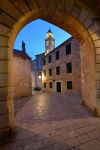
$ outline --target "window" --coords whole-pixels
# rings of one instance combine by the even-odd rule
[[[49,88],[52,88],[52,82],[49,82]]]
[[[71,53],[71,43],[67,45],[66,46],[66,55],[72,54]]]
[[[44,88],[46,88],[46,82],[44,82]]]
[[[51,63],[52,59],[51,54],[48,58],[48,63]]]
[[[56,51],[56,60],[60,59],[59,58],[59,51]]]
[[[60,67],[58,65],[56,68],[56,75],[60,75]]]
[[[72,89],[72,81],[67,81],[67,89]]]
[[[44,77],[46,77],[46,70],[44,70],[44,71],[43,74],[44,72]]]
[[[70,62],[66,64],[66,72],[68,73],[72,73],[72,63]]]
[[[49,69],[49,76],[52,76],[52,69]]]
[[[45,65],[45,59],[43,59],[43,65]]]

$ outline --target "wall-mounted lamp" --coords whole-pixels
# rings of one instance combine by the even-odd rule
[[[41,75],[38,75],[38,78],[41,79],[42,78]]]

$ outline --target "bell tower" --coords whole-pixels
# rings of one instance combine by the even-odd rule
[[[51,33],[50,27],[47,33],[46,33],[45,46],[45,55],[46,55],[50,52],[55,48],[55,41],[52,31]]]

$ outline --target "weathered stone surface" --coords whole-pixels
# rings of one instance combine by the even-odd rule
[[[100,64],[100,55],[96,55],[96,63]]]
[[[6,60],[0,60],[0,73],[8,73],[8,61]]]
[[[100,48],[100,40],[98,40],[94,42],[95,47]]]
[[[4,97],[6,98],[8,94],[8,87],[0,87],[0,96],[1,98]]]
[[[88,30],[90,34],[92,34],[98,31],[99,29],[99,24],[93,23],[89,28]]]
[[[99,150],[100,148],[100,120],[98,117],[94,117],[90,110],[88,108],[84,108],[84,106],[80,105],[82,99],[81,98],[78,94],[76,95],[71,95],[55,93],[40,93],[36,94],[32,97],[23,105],[22,104],[25,99],[26,98],[23,98],[19,99],[20,103],[20,111],[19,110],[15,116],[15,123],[16,127],[15,129],[16,133],[16,137],[5,145],[1,147],[0,148],[3,150],[9,150],[7,149],[14,150],[67,150],[95,150],[93,149]],[[18,107],[19,105],[15,106]],[[17,104],[18,100],[16,103]]]
[[[30,60],[22,58],[23,57],[15,57],[14,55],[13,61],[14,77],[13,75],[14,85],[14,97],[16,98],[24,96],[28,96],[32,95],[32,91],[31,78],[31,64]]]
[[[96,54],[100,54],[100,48],[96,48]]]
[[[100,90],[100,81],[97,81],[96,84],[96,89],[99,90]]]
[[[73,3],[73,0],[66,0],[65,2],[65,7],[64,5],[65,8],[65,12],[66,10],[69,14],[71,12],[73,5],[74,1]],[[68,4],[70,5],[67,5]]]
[[[92,25],[92,18],[90,19],[91,18],[87,18],[84,22],[85,27],[87,28]]]
[[[8,51],[7,47],[2,48],[4,47],[0,48],[1,49],[0,52],[0,59],[8,59],[8,52],[6,51]]]
[[[7,101],[0,101],[0,116],[2,114],[6,114],[8,111],[7,105]]]
[[[79,8],[75,7],[73,7],[72,14],[74,16],[77,18],[79,17],[80,13],[81,10]]]
[[[8,75],[6,74],[0,74],[0,86],[3,87],[8,85]]]
[[[99,40],[100,38],[100,30],[95,33],[93,34],[92,35],[93,40]]]
[[[85,22],[84,21],[88,16],[88,14],[86,10],[84,9],[82,9],[80,13],[79,19],[81,22]]]
[[[9,115],[7,114],[0,114],[0,128],[4,128],[9,126]]]
[[[100,72],[100,64],[96,64],[96,71],[99,72]]]
[[[96,75],[96,80],[98,81],[99,80],[100,82],[100,72],[97,72]]]
[[[100,89],[98,89],[96,90],[97,98],[100,98]]]

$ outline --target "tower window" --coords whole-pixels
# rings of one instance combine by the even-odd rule
[[[46,70],[44,70],[44,71],[43,74],[44,72],[44,77],[46,77]]]
[[[72,81],[67,81],[67,89],[72,89]]]
[[[52,69],[50,67],[49,72],[49,76],[52,76]]]
[[[71,53],[71,43],[67,45],[66,46],[66,55],[72,54]]]
[[[51,54],[48,58],[48,63],[51,63],[52,59]]]
[[[45,65],[45,59],[43,59],[43,65]]]
[[[56,60],[60,59],[59,58],[59,51],[56,51]]]
[[[44,82],[44,88],[46,88],[46,82]]]
[[[72,63],[70,62],[66,64],[66,72],[68,73],[72,73]]]
[[[52,82],[49,82],[49,88],[52,88]]]
[[[60,75],[60,67],[58,65],[56,68],[56,75]]]

